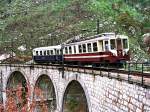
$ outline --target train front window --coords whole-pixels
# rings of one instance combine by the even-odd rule
[[[95,41],[93,44],[93,51],[97,51],[97,43]]]
[[[126,49],[128,48],[128,43],[127,39],[123,39],[123,48]]]
[[[82,45],[83,49],[83,52],[86,52],[86,45],[84,44]]]
[[[91,45],[91,43],[89,43],[87,44],[88,52],[92,52]]]
[[[111,39],[110,42],[110,46],[113,51],[116,47],[116,43],[115,39]]]
[[[122,45],[121,39],[117,39],[116,42],[117,40],[117,50],[121,50],[123,46]]]
[[[82,47],[83,46],[79,45],[79,53],[82,53]]]

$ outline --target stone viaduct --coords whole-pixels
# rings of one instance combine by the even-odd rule
[[[33,66],[29,65],[0,65],[1,84],[1,88],[2,100],[5,105],[7,98],[6,92],[3,92],[8,88],[14,88],[20,83],[24,83],[29,85],[31,89],[32,96],[30,97],[31,101],[36,98],[36,102],[40,102],[36,96],[35,97],[33,93],[36,87],[40,87],[42,90],[44,95],[44,99],[47,103],[48,106],[52,112],[69,112],[66,108],[66,100],[75,96],[77,100],[80,100],[80,107],[84,108],[82,112],[150,112],[150,88],[145,88],[139,85],[128,83],[127,81],[119,80],[115,78],[106,77],[107,72],[101,72],[98,74],[94,71],[91,72],[89,71],[68,69],[65,68],[64,73],[59,67],[53,66],[43,66],[37,65]],[[36,111],[38,112],[38,106]],[[75,112],[80,112],[79,110]],[[124,77],[126,76],[121,75]],[[111,73],[108,74],[111,75]]]

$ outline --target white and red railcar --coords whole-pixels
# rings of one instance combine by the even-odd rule
[[[83,41],[66,44],[63,51],[64,57],[64,61],[66,62],[85,63],[90,64],[95,63],[93,64],[100,63],[118,63],[123,62],[129,60],[129,44],[128,37],[124,35],[117,35],[114,33],[102,33],[104,34],[96,35],[91,37],[92,39],[85,40]]]

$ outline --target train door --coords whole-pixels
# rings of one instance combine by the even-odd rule
[[[98,51],[101,52],[103,51],[103,40],[99,40],[98,43]]]
[[[118,56],[122,56],[123,54],[123,48],[121,39],[116,39],[117,45],[117,54]]]
[[[104,44],[105,51],[109,51],[109,44],[107,39],[106,41],[105,39]]]

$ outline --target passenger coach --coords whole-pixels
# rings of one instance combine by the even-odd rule
[[[62,59],[61,46],[59,45],[55,46],[51,46],[45,47],[41,47],[33,49],[33,60],[37,63],[51,63],[49,62],[54,63],[62,61]]]

